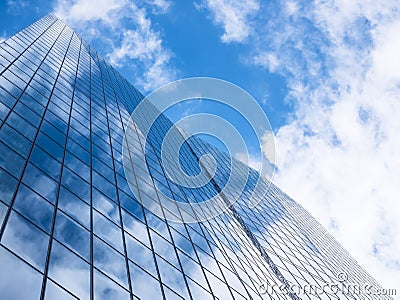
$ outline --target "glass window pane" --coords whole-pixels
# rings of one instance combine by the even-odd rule
[[[39,148],[43,149],[53,157],[59,161],[61,162],[62,161],[63,151],[64,153],[63,148],[54,141],[44,134],[39,134],[37,138],[36,143],[41,147]]]
[[[52,221],[52,217],[54,213],[54,206],[52,205],[39,195],[27,187],[22,183],[17,192],[13,208],[25,216],[33,222],[44,230],[50,233],[50,229]]]
[[[63,146],[65,142],[66,137],[64,133],[60,131],[52,125],[46,121],[44,121],[41,126],[41,132],[43,132],[52,139],[60,145]]]
[[[98,238],[94,238],[94,246],[93,244],[94,258],[95,266],[107,274],[112,278],[117,281],[124,286],[127,287],[127,276],[125,260],[123,256],[104,243],[99,240]]]
[[[90,180],[90,170],[89,166],[68,151],[66,153],[64,162],[65,166],[66,166],[77,174],[79,174],[84,179],[89,182]]]
[[[130,213],[135,216],[143,222],[144,222],[143,208],[142,207],[133,197],[134,196],[130,197],[122,191],[121,190],[119,194],[120,198],[120,204],[122,208],[126,209]],[[125,213],[123,210],[123,214]]]
[[[157,275],[154,259],[151,250],[139,242],[134,238],[127,234],[126,235],[127,252],[130,260],[131,260],[144,269],[156,277]]]
[[[0,247],[0,295],[0,299],[39,299],[41,290],[42,275],[36,271],[31,267],[6,250],[2,247]]]
[[[159,256],[155,256],[157,257],[157,262],[161,276],[161,278],[162,282],[170,287],[180,294],[185,295],[187,292],[186,286],[182,283],[184,282],[183,275],[180,271],[175,268],[170,264]],[[225,298],[223,299],[227,299],[229,298]]]
[[[180,259],[184,272],[187,276],[189,276],[199,284],[202,286],[207,287],[207,283],[203,273],[201,269],[201,266],[197,263],[190,257],[183,253],[182,251],[178,250],[179,255]]]
[[[79,298],[84,299],[89,299],[90,291],[90,269],[89,264],[86,263],[76,255],[56,241],[53,241],[52,251],[51,253],[49,269],[49,275],[53,280],[57,282]]]
[[[82,200],[64,187],[61,187],[59,197],[58,208],[63,210],[63,211],[88,229],[90,226],[90,208],[87,203]]]
[[[16,188],[18,181],[12,176],[0,167],[0,199],[6,203],[9,204]]]
[[[120,223],[118,205],[113,201],[109,198],[104,195],[95,188],[93,188],[92,190],[93,196],[92,194],[93,200],[93,206],[113,221],[118,224]]]
[[[9,112],[9,108],[1,102],[0,103],[0,121],[4,120],[4,119],[8,113]],[[2,101],[1,99],[0,101]]]
[[[153,247],[155,252],[161,256],[170,263],[174,265],[176,268],[180,268],[179,265],[176,255],[175,250],[171,243],[167,241],[153,230],[150,230]],[[164,237],[168,237],[168,232],[166,232],[162,234]]]
[[[163,286],[165,297],[168,300],[177,300],[188,299],[189,297],[188,293],[186,298],[185,298],[177,294],[177,292],[172,290],[172,289],[167,286]]]
[[[24,159],[13,151],[13,150],[1,142],[0,143],[0,166],[2,167],[17,178],[21,175],[24,163]]]
[[[8,108],[11,108],[15,102],[17,100],[13,97],[5,90],[0,86],[0,101],[5,104]]]
[[[43,172],[41,171],[30,163],[29,163],[24,173],[23,182],[43,197],[49,201],[54,204],[56,196],[57,190],[57,183]]]
[[[17,114],[12,112],[8,118],[6,123],[18,131],[30,140],[34,140],[33,139],[36,133],[37,129],[22,118]]]
[[[40,269],[43,269],[44,267],[48,245],[49,236],[38,229],[25,219],[14,212],[12,212],[9,219],[2,239],[2,243],[23,258]]]
[[[0,202],[0,223],[1,225],[6,214],[8,208],[4,203]]]
[[[163,298],[159,281],[146,272],[141,269],[131,262],[129,265],[130,270],[130,274],[132,282],[133,293],[141,299],[161,299]]]
[[[129,293],[128,291],[124,289],[113,281],[102,274],[99,271],[95,270],[94,277],[94,291],[95,299],[119,299],[123,300],[125,299],[129,299]]]
[[[79,196],[82,199],[87,202],[89,202],[90,196],[89,198],[90,187],[88,183],[78,176],[71,171],[66,168],[63,169],[62,180],[62,184],[65,186],[75,194]]]
[[[75,251],[83,257],[88,261],[90,260],[90,233],[71,219],[64,215],[62,212],[58,211],[57,213],[55,229],[54,235],[56,239],[57,239],[70,248]]]
[[[99,236],[123,254],[122,232],[121,228],[118,227],[113,223],[100,214],[93,210],[93,232]]]
[[[58,180],[60,174],[61,168],[61,164],[55,159],[48,154],[39,147],[35,146],[30,157],[30,161],[43,171],[45,172],[54,179]]]
[[[189,278],[187,278],[187,280],[193,299],[214,299],[214,297],[203,288],[206,288],[208,286],[201,286],[197,284]]]
[[[19,154],[23,157],[26,157],[30,148],[32,143],[22,135],[18,132],[9,126],[10,125],[5,124],[0,130],[0,140],[2,141]]]
[[[150,247],[150,245],[146,225],[126,212],[122,210],[124,229],[141,242],[147,246]]]
[[[23,118],[32,124],[32,125],[37,126],[39,125],[41,119],[38,113],[41,113],[40,109],[36,110],[36,109],[40,107],[43,109],[43,107],[41,106],[33,99],[27,94],[25,93],[19,101],[17,105],[15,106],[14,110]]]
[[[97,173],[98,172],[93,171],[92,174],[92,180],[93,186],[94,186],[107,196],[115,201],[116,201],[117,198],[115,185],[113,184],[102,176]],[[113,178],[108,178],[109,180],[113,180]]]
[[[49,279],[48,278],[46,287],[45,298],[47,300],[51,300],[55,299],[60,300],[70,300],[77,299],[66,291],[64,290]]]

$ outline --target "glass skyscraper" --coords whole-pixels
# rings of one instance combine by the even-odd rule
[[[180,202],[199,202],[219,193],[226,180],[229,160],[226,154],[198,138],[191,138],[183,145],[180,159],[187,174],[198,174],[200,155],[211,152],[220,166],[208,184],[195,189],[177,185],[169,179],[160,163],[162,136],[174,125],[163,115],[154,124],[146,144],[138,126],[131,134],[131,144],[126,145],[129,155],[145,155],[151,179],[146,181],[141,175],[144,170],[123,166],[122,155],[124,132],[132,112],[143,97],[137,90],[64,23],[50,14],[0,44],[0,299],[336,299],[392,299],[381,294],[379,285],[307,211],[272,184],[258,206],[250,209],[248,202],[254,182],[259,176],[255,171],[242,164],[236,164],[237,172],[249,173],[249,179],[240,199],[223,214],[210,220],[194,223],[175,223],[158,217],[140,204],[145,197],[158,204],[159,190]],[[126,178],[126,172],[130,172],[135,182],[129,182],[138,190],[134,197]]]

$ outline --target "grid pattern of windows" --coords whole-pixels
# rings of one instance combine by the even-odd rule
[[[257,173],[244,165],[238,164],[235,171],[251,174],[241,199],[224,214],[210,220],[193,224],[181,224],[169,222],[154,215],[140,204],[143,198],[154,200],[154,205],[159,205],[159,190],[181,202],[200,202],[217,194],[226,182],[230,165],[227,155],[194,137],[184,144],[180,155],[183,167],[190,175],[199,171],[199,156],[210,152],[220,163],[214,179],[201,188],[191,189],[176,185],[166,175],[160,163],[160,150],[162,138],[169,129],[174,129],[171,122],[163,115],[156,121],[149,134],[150,142],[146,144],[140,130],[136,127],[129,146],[129,155],[145,156],[152,176],[150,183],[142,175],[145,170],[131,169],[140,200],[134,197],[126,180],[122,160],[123,135],[129,121],[130,114],[143,97],[130,83],[111,67],[76,34],[56,17],[48,15],[0,44],[0,299],[309,299],[374,299],[354,292],[332,294],[260,293],[259,284],[266,281],[271,285],[298,286],[313,285],[321,287],[336,280],[337,272],[346,272],[349,282],[377,284],[305,210],[273,185],[256,208],[249,209],[248,202]],[[144,119],[149,118],[156,108],[151,107]]]

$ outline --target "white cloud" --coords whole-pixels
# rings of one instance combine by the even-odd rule
[[[19,15],[28,5],[27,1],[23,1],[19,0],[20,1],[12,0],[7,0],[7,13],[15,15]]]
[[[264,176],[269,179],[273,178],[274,173],[275,155],[275,143],[274,136],[272,132],[268,131],[261,137],[261,147],[260,152],[254,152],[256,153],[250,151],[246,152],[236,152],[233,157],[254,169],[258,171]]]
[[[374,65],[374,70],[381,80],[397,83],[400,79],[400,58],[398,54],[398,50],[400,49],[400,39],[398,38],[398,34],[400,31],[400,20],[389,24],[383,28],[382,27],[376,37],[376,43],[377,47],[373,53],[372,57]]]
[[[135,21],[137,26],[136,30],[128,30],[124,32],[121,45],[117,47],[115,47],[113,52],[109,54],[109,58],[112,64],[118,65],[127,61],[127,59],[140,60],[144,64],[145,71],[140,80],[140,85],[144,87],[145,90],[150,90],[159,87],[160,84],[169,82],[173,80],[174,73],[167,67],[171,56],[170,52],[163,48],[161,39],[159,33],[151,29],[151,20],[147,17],[144,9],[136,9],[135,14]]]
[[[253,59],[253,63],[260,66],[268,68],[270,72],[275,72],[278,66],[279,66],[279,62],[277,56],[273,53],[261,53],[259,54],[254,56]]]
[[[274,164],[275,162],[275,143],[274,136],[272,132],[269,131],[265,133],[264,134],[261,138],[261,147],[262,151],[271,163]]]
[[[91,22],[100,21],[102,25],[116,27],[124,16],[120,13],[130,6],[127,0],[118,1],[120,0],[100,0],[95,2],[88,0],[76,0],[72,2],[65,0],[58,0],[55,5],[54,12],[57,16],[69,25],[73,27],[76,26],[81,29],[82,27],[87,30],[92,24],[88,23]]]
[[[234,158],[242,162],[247,165],[256,170],[260,170],[261,168],[261,159],[259,156],[250,154],[251,153],[237,152],[239,153],[235,153]]]
[[[201,5],[197,5],[198,8],[206,8],[211,12],[213,20],[215,23],[223,27],[224,31],[221,40],[226,43],[237,42],[244,42],[251,33],[251,18],[259,9],[259,4],[257,0],[204,0]]]
[[[256,49],[253,54],[253,63],[285,76],[287,80],[289,91],[287,98],[297,109],[287,124],[277,131],[276,140],[278,174],[275,180],[280,187],[309,210],[379,282],[388,288],[400,288],[400,204],[398,200],[400,172],[400,141],[399,137],[400,125],[400,61],[397,54],[400,50],[398,35],[400,29],[398,1],[383,2],[369,1],[316,1],[307,7],[301,2],[281,7],[279,18],[258,29],[259,36],[253,41]]]
[[[170,65],[172,54],[163,44],[161,33],[155,30],[150,17],[151,13],[158,14],[167,12],[171,3],[165,0],[158,0],[146,1],[141,7],[128,0],[100,0],[95,2],[88,0],[77,0],[71,3],[65,0],[58,0],[54,9],[54,13],[89,41],[93,41],[100,37],[103,42],[108,41],[110,49],[103,55],[107,57],[113,65],[130,67],[134,73],[134,78],[138,78],[135,84],[147,91],[155,88],[174,79],[175,71]]]
[[[287,0],[285,9],[288,16],[289,15],[296,15],[294,14],[298,13],[298,8],[299,10],[298,4],[294,1],[288,1]]]
[[[167,0],[146,0],[146,1],[149,5],[153,6],[153,13],[159,14],[163,14],[167,13],[172,4],[172,2]]]

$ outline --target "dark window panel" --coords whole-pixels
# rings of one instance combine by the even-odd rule
[[[22,157],[13,150],[4,144],[5,143],[0,142],[0,167],[4,168],[7,171],[14,176],[18,178],[21,174],[23,169],[24,162],[23,157]]]
[[[14,193],[17,185],[18,183],[17,179],[7,172],[4,169],[0,168],[0,200],[1,200],[7,204],[9,204]]]

